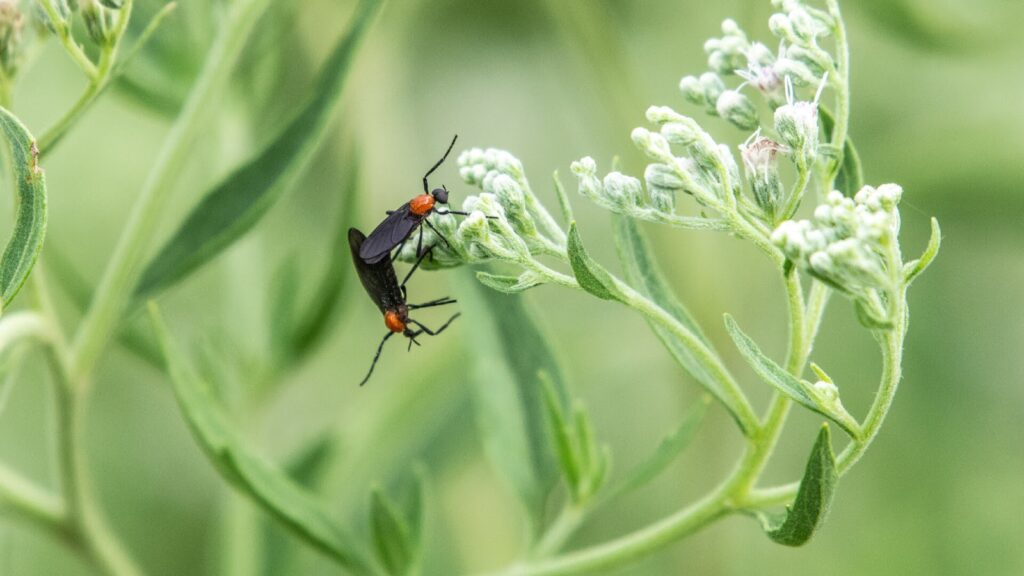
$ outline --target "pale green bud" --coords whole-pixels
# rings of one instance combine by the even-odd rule
[[[687,101],[700,106],[707,106],[708,103],[705,92],[705,88],[697,77],[691,75],[683,77],[679,84],[680,90]]]
[[[759,121],[756,109],[750,99],[738,91],[734,90],[726,90],[721,93],[716,104],[716,110],[719,116],[742,129],[753,130],[758,127]]]
[[[785,104],[776,109],[774,115],[775,128],[782,142],[794,150],[810,154],[817,148],[819,140],[818,113],[817,104],[813,102],[799,101]]]
[[[605,196],[612,202],[625,208],[638,206],[642,201],[643,195],[641,183],[638,179],[618,172],[611,172],[605,176],[603,183],[604,191]]]
[[[667,122],[661,126],[661,134],[669,143],[687,147],[691,146],[699,139],[699,135],[690,122]]]
[[[639,127],[632,130],[631,137],[637,147],[650,158],[656,160],[666,161],[672,157],[670,146],[667,140],[660,133],[653,133],[645,128]]]

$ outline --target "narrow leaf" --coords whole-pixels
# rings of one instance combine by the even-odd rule
[[[372,492],[371,501],[371,530],[378,557],[389,573],[393,575],[401,575],[406,573],[412,560],[413,552],[410,546],[410,530],[394,504],[380,489],[376,489]]]
[[[567,194],[563,185],[562,184],[557,170],[554,171],[552,176],[553,182],[559,204],[563,217],[564,222],[568,224],[574,221],[573,211]]]
[[[838,478],[829,430],[827,423],[822,428],[812,449],[797,495],[793,504],[782,517],[773,517],[763,513],[757,513],[769,538],[778,543],[788,546],[801,546],[807,542],[824,521],[833,498]]]
[[[560,477],[560,467],[552,453],[542,387],[538,379],[538,372],[546,372],[564,411],[568,396],[560,367],[543,331],[537,324],[523,295],[504,295],[483,286],[463,273],[461,280],[460,301],[465,312],[472,353],[473,366],[470,375],[474,386],[476,415],[485,450],[494,467],[503,475],[523,503],[533,527],[538,529],[543,518],[547,496]]]
[[[330,125],[328,121],[339,104],[341,91],[355,50],[379,4],[378,0],[363,0],[351,28],[329,56],[315,85],[310,91],[312,96],[295,117],[265,149],[249,162],[237,169],[207,194],[186,218],[178,230],[159,251],[146,267],[135,290],[136,301],[142,301],[178,282],[215,257],[250,230],[257,223],[308,164]]]
[[[318,344],[322,341],[333,321],[344,291],[348,284],[352,269],[347,237],[347,232],[355,216],[358,195],[356,189],[358,178],[355,167],[358,164],[350,154],[352,169],[348,171],[349,176],[342,187],[343,199],[334,235],[329,247],[330,256],[327,267],[312,298],[296,316],[290,334],[289,348],[292,362],[296,362],[316,350]]]
[[[941,232],[938,222],[936,218],[931,218],[931,235],[927,246],[924,252],[920,258],[905,265],[904,272],[905,284],[909,285],[915,278],[928,268],[934,259],[938,252],[941,244]]]
[[[491,274],[486,272],[481,271],[476,274],[479,281],[486,286],[494,290],[507,294],[516,294],[537,286],[541,283],[540,279],[535,275],[528,271],[517,277]]]
[[[675,296],[653,256],[647,242],[634,219],[615,214],[613,222],[619,259],[627,282],[649,298],[699,338],[712,351],[712,345],[690,313]],[[648,319],[648,325],[684,370],[694,378],[735,416],[740,410],[733,405],[733,400],[725,393],[716,379],[709,374],[687,346],[665,327]],[[742,429],[744,423],[737,419]]]
[[[299,538],[339,563],[360,573],[370,572],[370,565],[343,527],[337,524],[326,512],[330,507],[290,479],[285,473],[249,449],[239,434],[231,425],[206,383],[198,379],[172,340],[156,305],[150,303],[151,321],[162,347],[180,409],[196,440],[210,461],[222,476],[235,490],[249,498]]]
[[[636,467],[627,473],[625,478],[609,493],[608,500],[627,494],[644,486],[663,472],[679,455],[685,448],[689,446],[704,418],[711,400],[706,394],[701,400],[694,405],[684,416],[678,427],[662,439],[655,451]]]
[[[607,300],[617,300],[615,284],[609,273],[587,253],[578,232],[577,225],[573,221],[570,225],[567,250],[570,263],[577,281],[584,290],[599,298]]]
[[[34,139],[21,122],[4,108],[0,106],[0,125],[9,145],[14,177],[16,181],[17,209],[13,231],[0,259],[0,311],[8,306],[24,284],[32,270],[43,244],[47,223],[47,200],[44,172],[38,164],[39,153]]]
[[[842,161],[835,179],[835,188],[847,196],[851,197],[863,187],[863,173],[859,155],[851,140],[848,136],[843,146]],[[831,139],[835,121],[830,111],[824,107],[819,107],[819,116],[821,120],[825,140]]]
[[[854,438],[859,437],[859,426],[845,410],[840,411],[841,405],[837,402],[837,409],[831,409],[824,406],[812,389],[811,384],[789,373],[764,354],[753,340],[742,331],[731,315],[725,314],[726,328],[740,352],[759,376],[766,382],[799,404],[834,421]]]
[[[546,372],[541,372],[539,376],[544,392],[544,404],[556,453],[568,486],[575,499],[578,497],[581,483],[582,469],[577,438],[567,423],[562,404],[557,395],[550,377]]]

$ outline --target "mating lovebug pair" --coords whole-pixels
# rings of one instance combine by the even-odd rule
[[[400,333],[409,339],[409,349],[414,343],[419,345],[416,337],[424,333],[432,336],[440,333],[458,317],[458,312],[437,330],[432,330],[408,316],[410,310],[432,307],[455,303],[454,299],[445,297],[420,304],[408,304],[405,285],[423,260],[430,254],[433,247],[422,250],[422,224],[429,226],[441,240],[448,244],[447,240],[427,219],[432,213],[467,215],[467,213],[448,209],[441,211],[437,209],[437,204],[448,204],[448,191],[443,186],[430,191],[428,177],[445,161],[455,144],[457,134],[443,156],[423,177],[423,194],[417,196],[394,211],[389,211],[387,218],[374,229],[368,237],[354,227],[349,230],[349,242],[356,270],[366,291],[384,315],[384,321],[389,331],[380,342],[368,373],[360,385],[368,381],[381,354],[384,345],[391,336]],[[405,243],[418,227],[420,232],[416,250],[417,260],[400,285],[393,264],[392,251],[400,252]]]

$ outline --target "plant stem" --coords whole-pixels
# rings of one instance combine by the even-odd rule
[[[270,0],[238,0],[232,6],[206,62],[147,179],[95,293],[93,300],[82,321],[72,346],[72,376],[75,381],[81,379],[85,381],[118,323],[140,273],[142,260],[174,184],[193,150],[192,145],[201,130],[207,126],[204,121],[223,91],[232,70],[255,24]]]
[[[50,128],[37,140],[40,154],[44,155],[59,142],[73,124],[106,87],[112,78],[118,51],[132,13],[133,0],[127,0],[118,13],[118,17],[111,35],[112,41],[102,46],[98,63],[85,90],[72,107]]]
[[[58,38],[71,58],[86,74],[91,79],[96,77],[96,67],[84,52],[82,48],[74,38],[70,28],[57,12],[53,4],[46,0],[37,0],[37,3],[42,9],[51,22]]]
[[[835,117],[831,143],[837,155],[828,171],[827,186],[820,191],[823,195],[833,189],[834,181],[842,164],[849,123],[850,100],[849,79],[849,48],[845,27],[837,0],[827,0],[828,11],[836,23],[833,29],[836,48],[836,69],[838,73],[834,79],[833,86],[836,92],[836,104],[837,112]]]

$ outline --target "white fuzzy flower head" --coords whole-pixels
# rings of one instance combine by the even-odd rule
[[[775,128],[782,142],[795,151],[810,156],[814,154],[819,142],[818,113],[818,100],[826,83],[826,79],[822,80],[818,93],[813,101],[796,101],[792,84],[787,78],[786,87],[787,103],[776,109],[774,115]]]
[[[498,174],[506,174],[522,185],[523,181],[523,168],[520,160],[505,150],[491,148],[485,149],[473,148],[461,153],[457,160],[460,175],[466,183],[482,187],[488,176],[492,178]]]
[[[636,146],[650,158],[654,160],[665,161],[670,161],[672,154],[670,146],[665,137],[658,133],[653,133],[642,127],[637,127],[632,132],[631,137]]]
[[[711,69],[720,74],[726,75],[735,73],[735,70],[746,68],[746,57],[745,52],[749,49],[750,45],[745,34],[734,20],[728,19],[723,22],[721,27],[723,35],[721,38],[711,38],[704,44],[704,49],[708,56],[708,64]]]
[[[753,130],[758,127],[759,121],[756,109],[750,99],[737,90],[725,90],[719,97],[716,104],[716,110],[719,116],[740,128],[746,130]]]
[[[772,220],[783,194],[783,186],[779,176],[777,154],[787,149],[779,143],[755,133],[747,142],[739,146],[747,180],[751,188],[752,194],[757,204],[761,208],[768,220]]]

